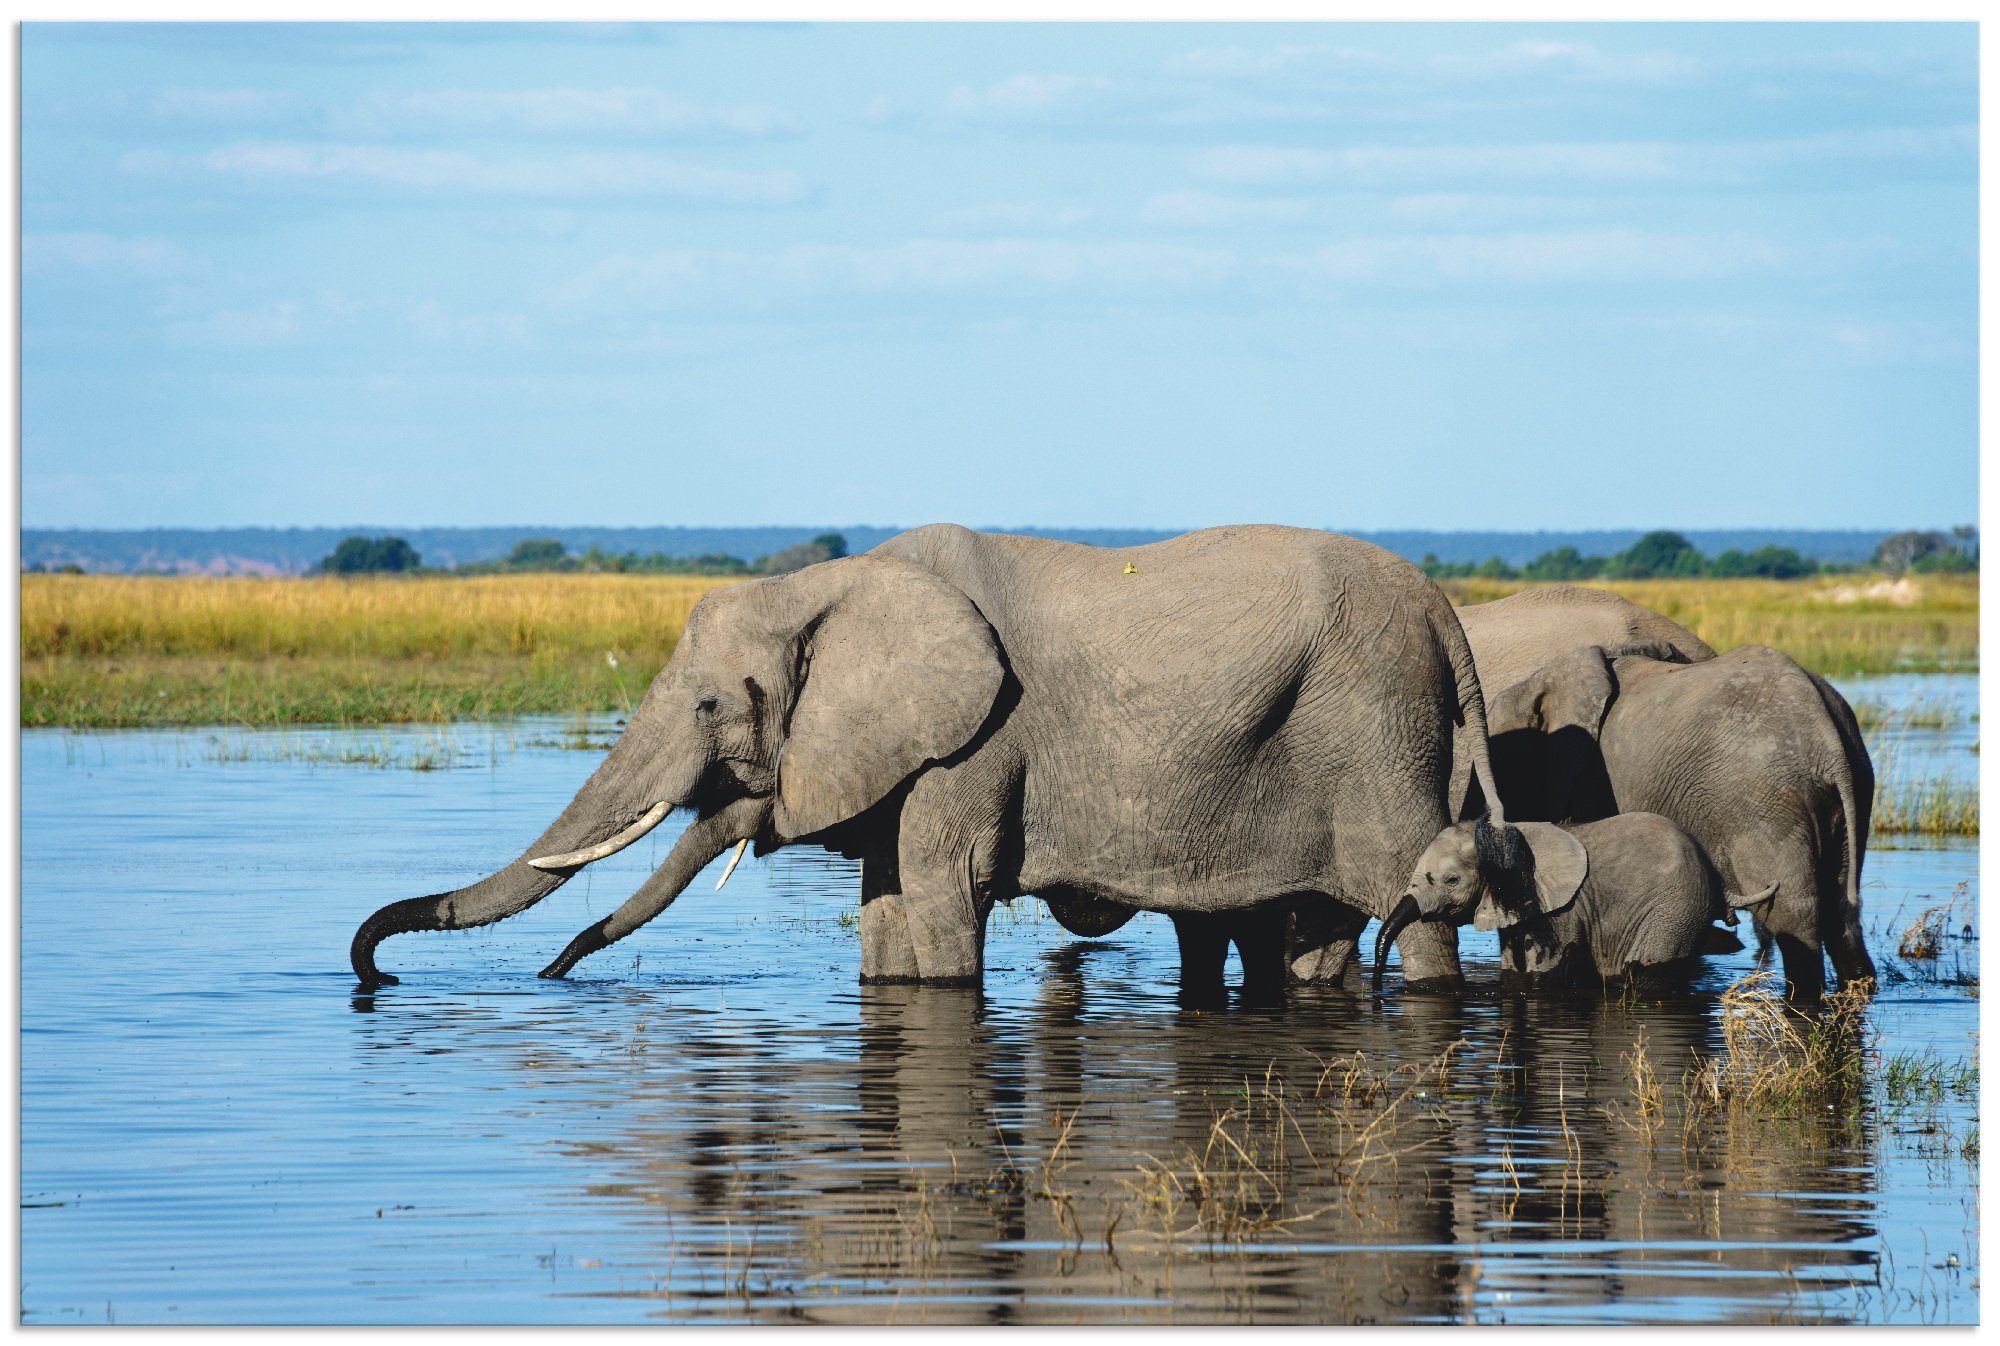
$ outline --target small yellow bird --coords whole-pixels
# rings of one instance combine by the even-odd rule
[[[1129,575],[1139,573],[1136,564],[1129,562],[1122,573]]]

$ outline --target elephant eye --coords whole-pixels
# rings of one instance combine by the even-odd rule
[[[696,708],[699,714],[711,714],[717,709],[718,701],[714,696],[705,696],[698,701]]]
[[[1455,874],[1448,874],[1444,880],[1445,886],[1455,886],[1459,881],[1459,875]]]

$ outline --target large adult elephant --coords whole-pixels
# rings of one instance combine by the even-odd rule
[[[1590,645],[1609,647],[1652,641],[1676,651],[1689,664],[1715,658],[1715,651],[1694,632],[1660,614],[1607,591],[1571,585],[1550,585],[1530,588],[1491,602],[1461,606],[1456,609],[1484,687],[1496,691],[1516,684],[1555,656]]]
[[[1401,892],[1410,864],[1446,822],[1454,751],[1466,752],[1492,798],[1484,708],[1471,654],[1444,594],[1416,568],[1382,549],[1337,534],[1267,526],[1218,528],[1122,551],[934,525],[896,536],[869,553],[710,592],[694,609],[680,643],[618,742],[560,816],[516,861],[468,888],[382,907],[357,930],[350,958],[364,984],[392,981],[374,963],[378,943],[400,932],[478,927],[524,910],[590,863],[629,845],[678,808],[694,816],[665,861],[621,908],[579,934],[542,975],[556,976],[660,913],[700,869],[733,844],[816,844],[862,858],[862,980],[976,983],[982,974],[985,921],[993,901],[1034,893],[1079,920],[1131,907],[1187,915],[1242,911],[1294,897],[1321,914],[1311,936],[1340,954]],[[1413,929],[1399,947],[1414,981],[1457,982],[1452,933]]]
[[[1676,651],[1651,644],[1613,649],[1591,646],[1564,654],[1489,699],[1493,765],[1510,819],[1582,822],[1632,812],[1660,813],[1682,826],[1702,845],[1732,893],[1753,893],[1777,883],[1775,896],[1751,909],[1759,927],[1775,937],[1793,993],[1810,999],[1822,993],[1826,954],[1844,983],[1875,975],[1862,933],[1860,889],[1874,790],[1874,772],[1850,707],[1832,686],[1777,650],[1747,645],[1700,663],[1684,663]]]
[[[1519,683],[1554,658],[1588,646],[1614,648],[1651,642],[1690,664],[1715,658],[1715,651],[1694,632],[1662,615],[1606,590],[1563,584],[1532,587],[1496,600],[1456,608],[1482,684],[1490,695]],[[1471,791],[1472,777],[1463,762],[1455,765],[1453,796],[1459,801],[1458,818],[1470,818],[1486,806],[1483,796]]]

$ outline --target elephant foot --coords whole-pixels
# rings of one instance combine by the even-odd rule
[[[1464,990],[1465,980],[1462,973],[1453,973],[1404,980],[1402,989],[1405,994],[1458,994]]]
[[[978,989],[983,983],[983,977],[977,973],[959,973],[936,976],[897,973],[875,974],[864,972],[859,979],[862,985],[915,985],[929,987]]]
[[[360,989],[370,991],[383,987],[399,984],[399,979],[393,975],[383,972],[377,971],[368,976],[358,979]]]

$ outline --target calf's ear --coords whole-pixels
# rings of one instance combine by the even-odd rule
[[[1563,910],[1573,903],[1588,873],[1588,852],[1574,835],[1552,824],[1535,822],[1516,823],[1533,858],[1533,880],[1537,900],[1543,912],[1551,914]]]

